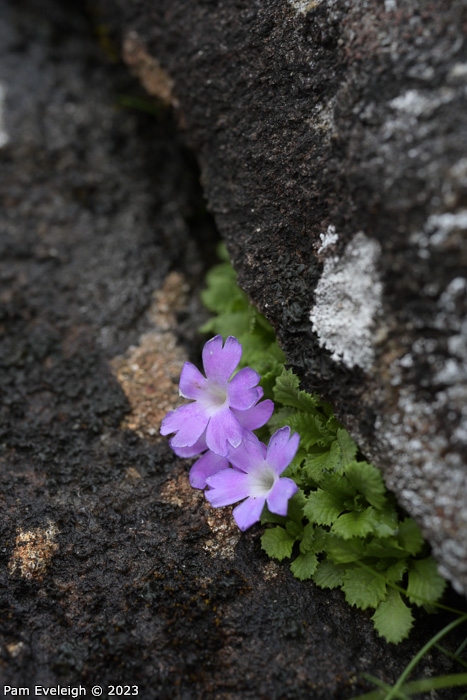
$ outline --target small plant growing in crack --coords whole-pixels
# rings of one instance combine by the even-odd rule
[[[396,643],[407,637],[413,624],[413,605],[433,611],[446,586],[415,521],[400,513],[393,495],[386,490],[380,471],[364,459],[354,441],[333,414],[330,404],[300,389],[298,376],[285,367],[285,357],[268,322],[255,308],[237,284],[235,273],[223,252],[224,261],[209,272],[202,302],[215,314],[200,330],[216,334],[203,348],[204,375],[193,365],[187,362],[180,377],[180,393],[191,402],[166,415],[161,428],[162,435],[172,435],[170,446],[181,457],[198,457],[190,471],[190,484],[205,491],[206,498],[215,508],[239,502],[232,514],[242,531],[259,521],[265,527],[261,545],[268,555],[280,561],[289,559],[292,573],[300,580],[310,579],[323,588],[341,588],[348,603],[364,610],[372,608],[374,628],[388,641]]]

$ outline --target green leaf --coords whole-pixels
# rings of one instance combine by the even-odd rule
[[[274,397],[276,402],[299,409],[301,411],[314,413],[317,405],[321,402],[319,398],[299,389],[299,380],[292,370],[288,370],[284,368],[283,372],[277,379],[274,391]]]
[[[288,516],[291,520],[299,525],[303,529],[302,523],[304,515],[304,507],[308,499],[300,488],[290,499],[288,503]]]
[[[410,554],[415,555],[419,553],[424,544],[423,536],[417,523],[412,518],[407,518],[399,525],[398,532],[398,538],[401,544]]]
[[[348,477],[335,473],[327,473],[324,474],[320,484],[322,488],[333,495],[344,503],[352,504],[356,495],[356,490],[347,478]]]
[[[232,266],[228,263],[222,263],[213,267],[206,276],[207,288],[201,292],[201,298],[205,306],[210,310],[219,314],[231,309],[235,302],[246,308],[249,306],[249,299],[236,283],[236,274]]]
[[[317,568],[313,576],[313,581],[322,588],[326,588],[333,589],[342,585],[345,570],[345,566],[334,564],[331,560],[325,559],[319,563]]]
[[[398,517],[396,511],[391,505],[387,505],[382,511],[375,510],[375,526],[374,533],[381,538],[387,538],[396,535],[398,530]]]
[[[413,618],[411,610],[403,601],[398,591],[389,588],[387,599],[379,604],[372,618],[376,629],[380,636],[384,637],[388,642],[394,643],[398,643],[408,636],[413,624]]]
[[[289,422],[292,417],[296,413],[295,409],[288,407],[276,407],[273,414],[268,422],[268,426],[272,434],[276,430],[291,424]]]
[[[337,440],[340,447],[342,463],[344,468],[353,461],[358,450],[357,446],[350,436],[346,430],[339,428],[337,431]]]
[[[287,516],[281,516],[271,512],[265,504],[260,519],[260,524],[263,525],[269,523],[277,524],[285,526],[287,520]]]
[[[315,535],[315,526],[311,523],[309,523],[304,527],[302,537],[300,543],[300,551],[303,555],[311,551],[315,552],[316,551],[315,547],[317,543]]]
[[[319,483],[323,476],[330,462],[329,450],[318,454],[309,454],[306,458],[303,465],[303,471],[307,478],[317,483]]]
[[[298,524],[292,520],[288,519],[286,525],[286,530],[289,535],[294,538],[294,541],[301,538],[303,531],[303,526],[300,524]]]
[[[280,561],[285,558],[291,556],[295,538],[289,535],[284,528],[279,526],[265,531],[261,538],[261,544],[263,549],[269,556],[277,559]]]
[[[366,609],[370,607],[376,608],[386,597],[386,582],[370,570],[356,566],[355,568],[348,569],[345,574],[342,586],[347,602],[362,609]]]
[[[409,567],[407,594],[411,602],[419,606],[436,602],[442,595],[447,582],[442,578],[438,572],[436,562],[430,557],[420,560],[411,560]]]
[[[369,507],[364,510],[359,512],[355,511],[341,515],[337,519],[333,524],[331,531],[335,534],[347,540],[353,537],[364,537],[373,532],[376,528],[377,520],[373,507]]]
[[[225,338],[232,334],[234,336],[241,342],[242,337],[248,332],[248,326],[243,312],[224,312],[223,314],[207,321],[200,329],[202,333],[213,333],[218,334]]]
[[[293,431],[299,432],[300,438],[300,443],[301,447],[307,450],[315,445],[326,445],[326,434],[323,425],[323,420],[317,415],[311,415],[300,411],[296,411],[288,416],[287,423]]]
[[[294,560],[290,567],[295,577],[301,580],[305,580],[311,578],[315,572],[318,565],[317,555],[311,551],[304,554],[302,553]]]
[[[304,514],[310,521],[320,525],[331,525],[343,511],[344,507],[342,501],[322,489],[310,493],[307,502],[304,507]]]
[[[345,470],[346,475],[357,491],[363,495],[368,502],[377,509],[382,510],[387,502],[385,497],[386,489],[380,472],[372,465],[363,461],[358,462],[354,461],[349,464]]]
[[[376,538],[371,540],[366,546],[365,551],[367,556],[375,558],[386,558],[407,559],[408,553],[404,548],[399,545],[398,540],[394,537],[386,537],[382,539]]]
[[[341,449],[339,444],[337,440],[334,440],[331,444],[330,449],[328,453],[328,461],[326,466],[326,470],[335,474],[341,475],[343,471],[343,465]]]
[[[332,561],[337,564],[344,564],[357,561],[365,556],[365,544],[361,539],[357,538],[350,540],[344,540],[337,536],[331,534],[327,536],[326,547],[326,552]]]
[[[321,527],[317,527],[313,526],[314,530],[313,551],[316,553],[320,553],[326,550],[328,545],[329,539],[332,535],[328,531]]]
[[[337,437],[337,431],[342,428],[342,426],[337,419],[331,410],[326,412],[326,406],[330,406],[325,404],[323,406],[323,410],[328,417],[326,424],[326,430],[333,440]]]
[[[408,567],[407,562],[400,560],[390,565],[386,570],[385,575],[387,581],[393,583],[397,583],[401,581]]]

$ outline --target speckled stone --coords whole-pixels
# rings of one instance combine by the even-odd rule
[[[322,0],[318,2],[238,0],[233,4],[182,0],[130,3],[108,0],[108,6],[122,13],[115,21],[123,36],[131,35],[169,76],[179,121],[199,157],[206,196],[230,251],[242,286],[274,325],[291,365],[300,373],[305,388],[324,394],[366,453],[378,465],[403,506],[419,521],[443,572],[460,591],[467,592],[467,246],[467,44],[465,34],[467,10],[464,0],[440,0],[430,4],[417,0]],[[348,254],[358,240],[366,241],[353,273]],[[323,239],[330,230],[337,238],[323,248]]]

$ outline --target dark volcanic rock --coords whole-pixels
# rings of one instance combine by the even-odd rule
[[[422,526],[445,573],[459,590],[467,591],[467,401],[467,287],[465,233],[467,229],[467,8],[465,0],[440,0],[428,3],[417,0],[322,0],[317,2],[240,0],[234,3],[169,0],[131,3],[107,0],[113,11],[120,7],[119,25],[129,65],[142,75],[145,86],[179,107],[180,120],[199,156],[207,199],[229,248],[242,285],[275,326],[290,363],[300,372],[305,387],[325,395],[369,456],[383,471],[388,485]],[[160,81],[150,81],[146,70],[152,60]]]
[[[147,116],[117,107],[118,94],[148,109],[120,66],[109,63],[96,47],[83,16],[65,12],[59,2],[1,4],[0,81],[2,88],[2,147],[0,151],[1,247],[0,377],[2,402],[0,429],[1,532],[0,566],[0,684],[18,687],[83,685],[89,695],[92,685],[137,685],[143,698],[324,698],[349,698],[369,686],[360,676],[364,670],[393,682],[415,650],[444,623],[436,617],[421,617],[412,639],[393,649],[375,634],[369,615],[348,607],[339,591],[325,592],[293,579],[287,567],[270,562],[259,547],[260,528],[240,536],[227,511],[212,511],[188,485],[186,467],[156,434],[161,415],[177,401],[177,378],[186,354],[182,341],[195,352],[193,340],[200,313],[194,292],[214,241],[192,173],[164,113]],[[428,672],[449,673],[452,663],[437,651],[424,660]]]

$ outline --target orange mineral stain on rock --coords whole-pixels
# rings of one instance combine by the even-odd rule
[[[58,549],[58,544],[54,541],[58,531],[56,527],[53,523],[49,523],[47,528],[43,529],[39,528],[27,531],[20,531],[16,537],[15,548],[10,559],[8,566],[10,574],[18,572],[24,578],[42,580],[48,566],[53,556]]]
[[[145,438],[158,435],[161,422],[166,413],[184,402],[179,396],[178,385],[181,370],[187,358],[184,350],[178,344],[173,331],[176,326],[176,313],[185,307],[188,286],[181,274],[173,272],[168,275],[162,288],[154,293],[152,306],[147,313],[154,329],[142,335],[137,346],[130,346],[124,355],[115,357],[111,362],[111,367],[121,386],[131,406],[131,411],[122,422],[122,427],[135,431],[139,436]]]
[[[178,107],[179,104],[173,93],[173,81],[167,72],[161,65],[158,60],[149,54],[137,32],[133,30],[127,33],[124,39],[123,46],[123,57],[132,72],[138,77],[142,84],[149,94],[158,98],[165,104],[169,106]]]
[[[241,537],[241,533],[232,516],[231,509],[221,508],[212,508],[207,504],[208,511],[206,517],[209,526],[212,534],[210,538],[206,540],[203,547],[210,555],[226,559],[233,559],[235,554],[235,549]]]

